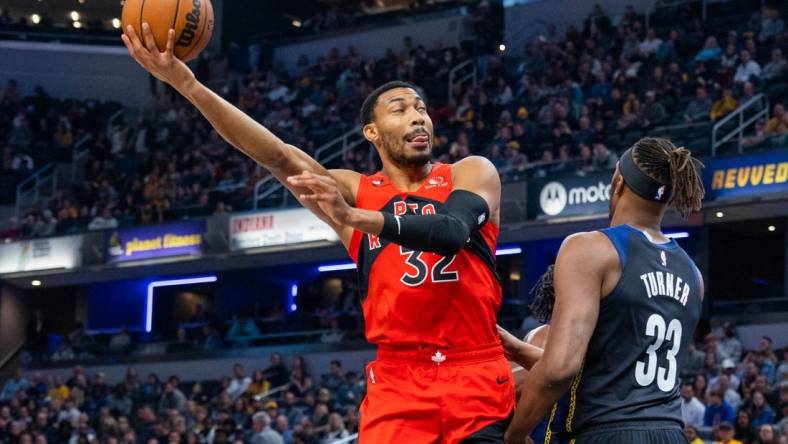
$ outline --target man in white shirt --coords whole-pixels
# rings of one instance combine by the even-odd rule
[[[743,83],[751,80],[751,77],[760,78],[761,72],[761,67],[756,61],[752,60],[750,52],[747,50],[741,50],[740,57],[741,62],[737,68],[734,77],[734,81],[737,83]]]
[[[719,389],[724,392],[724,398],[727,403],[731,405],[734,410],[738,410],[738,409],[741,404],[741,396],[731,387],[731,383],[730,378],[727,374],[721,374],[718,378],[718,383]]]
[[[736,362],[740,360],[741,356],[741,344],[737,337],[735,328],[729,323],[723,325],[721,339],[717,347],[718,354],[722,360],[731,359],[731,362]]]
[[[118,223],[117,219],[113,216],[111,211],[109,207],[105,207],[100,215],[96,216],[90,223],[88,226],[88,230],[94,230],[113,229],[118,227]]]
[[[705,407],[694,395],[694,389],[691,382],[684,382],[681,388],[681,392],[682,404],[681,402],[682,417],[685,423],[694,427],[699,428],[703,426],[705,411]]]
[[[738,391],[740,385],[740,381],[739,377],[735,374],[736,366],[733,360],[729,358],[723,360],[721,367],[721,372],[722,372],[719,376],[712,378],[709,382],[709,388],[714,389],[718,388],[720,383],[720,377],[724,375],[727,376],[728,380],[729,387],[734,391]]]
[[[655,53],[658,49],[663,41],[656,36],[656,32],[652,27],[647,31],[646,38],[639,44],[639,50],[642,56],[649,57]]]
[[[244,368],[242,364],[238,363],[233,365],[234,377],[231,381],[227,391],[233,401],[239,398],[247,389],[251,382],[251,378],[244,375]]]

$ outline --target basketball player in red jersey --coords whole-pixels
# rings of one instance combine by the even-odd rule
[[[379,346],[377,359],[367,367],[368,392],[361,408],[360,443],[364,444],[409,443],[500,443],[514,404],[514,389],[510,370],[496,330],[495,319],[501,300],[501,289],[494,269],[501,186],[495,166],[482,157],[470,157],[451,165],[431,163],[433,129],[424,99],[413,85],[393,81],[374,90],[364,102],[361,112],[364,137],[376,147],[383,163],[382,171],[369,177],[349,170],[328,170],[298,148],[286,144],[261,125],[198,82],[187,66],[173,56],[173,31],[165,51],[159,53],[147,24],[143,24],[141,41],[130,26],[122,38],[132,56],[157,78],[166,82],[188,99],[229,143],[264,166],[292,192],[304,206],[332,227],[360,269],[367,340]],[[541,349],[533,348],[533,360],[525,362],[535,362]]]

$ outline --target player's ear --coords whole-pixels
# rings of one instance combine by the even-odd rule
[[[363,133],[366,140],[374,144],[378,140],[379,136],[378,130],[375,123],[374,122],[364,125],[363,129]]]
[[[623,178],[620,173],[615,176],[612,184],[611,185],[611,195],[615,195],[620,196],[623,194],[624,188],[624,183]]]

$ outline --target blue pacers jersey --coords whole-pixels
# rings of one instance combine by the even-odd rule
[[[649,422],[672,422],[679,428],[683,426],[679,390],[679,378],[685,363],[688,349],[701,313],[702,300],[700,274],[693,262],[680,246],[673,240],[664,244],[654,244],[643,232],[627,224],[601,230],[612,242],[618,254],[622,270],[620,279],[613,291],[601,300],[597,324],[590,340],[584,363],[570,388],[567,426],[568,432],[577,434],[590,427],[601,425],[635,423],[647,429]]]

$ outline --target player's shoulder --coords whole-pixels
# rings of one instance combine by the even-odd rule
[[[481,171],[497,171],[493,163],[486,157],[476,155],[472,155],[464,158],[450,165],[453,171],[462,170],[469,170],[478,172]]]
[[[571,246],[574,248],[589,248],[587,247],[607,242],[607,236],[600,231],[586,231],[584,232],[578,232],[570,235],[565,238],[562,243],[562,246]]]
[[[479,156],[469,156],[458,161],[450,165],[452,177],[457,181],[460,178],[478,183],[494,184],[500,187],[500,177],[496,168],[489,159]]]
[[[329,174],[337,183],[343,195],[348,202],[355,202],[355,197],[358,191],[360,181],[362,177],[362,174],[355,171],[344,169],[329,169]]]
[[[575,233],[566,237],[563,241],[558,254],[569,255],[577,258],[591,260],[604,265],[608,261],[618,261],[617,252],[607,236],[602,231],[588,231]]]
[[[332,169],[328,172],[336,181],[343,180],[353,180],[357,181],[361,178],[362,174],[356,171],[345,169]]]

